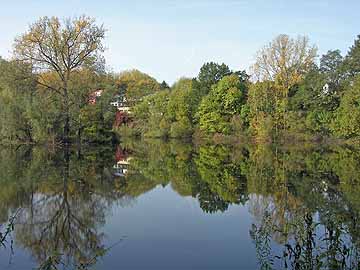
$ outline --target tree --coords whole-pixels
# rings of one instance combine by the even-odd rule
[[[320,62],[320,68],[319,68],[321,73],[326,75],[327,82],[326,82],[328,85],[329,91],[336,91],[339,86],[342,76],[340,69],[343,62],[343,58],[341,54],[340,50],[329,50],[328,52],[321,57]]]
[[[104,47],[102,43],[105,33],[103,26],[97,26],[94,19],[84,16],[73,19],[65,19],[62,21],[56,17],[43,17],[30,26],[27,32],[15,40],[15,47],[14,54],[17,60],[31,64],[34,70],[38,75],[37,83],[60,96],[61,100],[61,109],[63,116],[63,140],[69,143],[70,127],[70,108],[73,102],[70,97],[69,83],[75,71],[85,67],[98,68],[103,59],[100,54],[104,51]],[[61,84],[55,86],[43,75],[49,72],[53,72]]]
[[[109,122],[114,120],[116,108],[110,104],[118,92],[114,79],[110,76],[106,74],[100,74],[90,69],[85,68],[80,70],[75,71],[69,83],[69,89],[77,91],[71,91],[71,100],[73,100],[73,105],[70,112],[72,117],[72,130],[77,133],[78,143],[82,140],[81,136],[86,134],[82,133],[83,129],[95,124],[95,119],[90,118],[85,121],[86,117],[84,117],[83,112],[90,111],[97,107],[98,118],[103,119],[108,117],[106,115],[110,113],[110,117]],[[101,97],[96,97],[96,104],[89,104],[89,96],[93,95],[95,89],[101,89],[102,91]],[[111,132],[112,123],[106,125],[106,132]],[[101,136],[96,140],[101,141]]]
[[[161,85],[160,83],[160,88],[161,90],[170,89],[169,85],[165,82],[167,81],[162,81]]]
[[[232,74],[236,74],[239,78],[241,82],[246,82],[249,78],[245,71],[233,71],[225,64],[224,63],[220,64],[213,62],[208,62],[204,64],[203,64],[198,75],[197,79],[199,83],[199,90],[202,96],[207,94],[211,89],[212,86],[217,83],[225,76],[231,75]]]
[[[331,73],[337,71],[337,70],[340,66],[343,60],[340,50],[329,50],[326,54],[322,55],[321,59],[320,60],[320,71],[324,73]]]
[[[201,84],[201,85],[209,90],[211,89],[211,86],[215,84],[221,80],[224,76],[229,75],[230,75],[231,72],[229,68],[226,64],[222,63],[223,64],[218,64],[214,62],[207,62],[202,66],[198,75],[198,80]]]
[[[166,116],[167,120],[171,126],[170,129],[170,137],[191,137],[193,130],[193,126],[194,116],[201,98],[198,94],[197,89],[194,88],[194,80],[186,78],[181,78],[172,86],[171,91],[169,96],[169,100],[167,108],[167,112]]]
[[[287,91],[294,85],[299,82],[306,73],[312,66],[316,57],[317,49],[315,46],[309,44],[309,39],[305,36],[300,36],[296,39],[291,38],[288,36],[283,34],[278,36],[271,42],[260,50],[257,54],[256,61],[253,67],[254,73],[258,80],[267,80],[276,81],[280,87]]]
[[[28,111],[31,107],[35,98],[34,96],[36,89],[35,78],[31,71],[31,67],[15,61],[7,61],[0,58],[0,137],[0,141],[15,142],[13,141],[22,142],[33,142],[33,128],[30,121]]]
[[[145,97],[133,107],[134,123],[133,123],[136,130],[135,132],[145,136],[152,137],[167,137],[169,133],[170,124],[166,118],[167,111],[169,98],[169,91],[163,90],[164,91],[159,91],[154,94]]]
[[[271,42],[260,50],[257,54],[256,61],[252,68],[257,80],[264,81],[271,81],[275,82],[277,91],[275,96],[276,110],[274,117],[274,124],[276,131],[287,128],[287,112],[289,90],[301,81],[305,75],[313,66],[317,51],[316,47],[309,44],[309,39],[304,36],[293,39],[286,35],[279,35]]]
[[[332,124],[332,129],[336,135],[346,138],[356,137],[360,136],[360,76],[357,76],[353,84],[348,86],[348,89],[344,90],[344,95],[341,100],[340,105],[336,112],[336,117]]]
[[[358,35],[356,40],[355,40],[353,45],[345,57],[344,62],[342,68],[343,74],[344,72],[345,77],[353,77],[360,73],[360,35]]]
[[[267,140],[271,138],[273,125],[273,120],[275,109],[275,103],[276,91],[273,82],[267,81],[262,82],[257,82],[251,85],[249,89],[249,93],[247,103],[248,108],[249,106],[250,131],[255,137],[258,140]]]
[[[229,134],[231,130],[230,121],[234,115],[240,114],[242,106],[244,103],[244,93],[246,88],[245,84],[241,83],[239,77],[234,74],[229,76],[225,76],[219,83],[213,86],[209,94],[204,98],[200,104],[197,114],[200,129],[208,133],[220,133]]]
[[[323,62],[321,66],[321,70],[315,66],[312,70],[307,73],[302,81],[290,91],[295,93],[289,97],[289,109],[294,115],[298,115],[302,119],[298,119],[289,124],[298,130],[301,126],[300,122],[304,120],[305,121],[306,131],[310,131],[319,134],[329,134],[329,126],[332,115],[339,105],[339,87],[336,85],[335,72],[334,68],[329,67],[333,64],[327,64],[326,69]]]
[[[91,143],[102,143],[111,141],[113,138],[112,128],[115,120],[116,111],[116,107],[109,105],[114,96],[117,91],[117,88],[108,86],[104,88],[104,91],[100,98],[97,98],[96,104],[92,104],[87,106],[80,107],[78,113],[78,120],[76,124],[78,125],[78,137],[80,142],[80,140]]]
[[[116,82],[121,92],[125,94],[127,101],[132,105],[139,101],[144,97],[148,95],[152,94],[160,90],[160,86],[158,82],[153,78],[147,74],[144,73],[138,70],[128,70],[130,71],[125,71],[120,74],[117,79]]]

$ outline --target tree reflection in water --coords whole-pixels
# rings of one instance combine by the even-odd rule
[[[51,260],[54,264],[59,263],[76,266],[87,265],[106,252],[106,248],[103,244],[104,234],[99,231],[105,222],[106,212],[114,201],[121,200],[121,195],[115,191],[114,184],[108,164],[113,164],[112,149],[108,149],[110,156],[106,152],[90,151],[81,155],[67,149],[54,153],[50,153],[41,149],[33,149],[30,153],[26,151],[22,153],[10,151],[10,157],[16,159],[18,154],[22,155],[19,162],[0,164],[4,166],[12,166],[1,178],[4,182],[9,184],[8,191],[12,193],[5,196],[2,207],[10,209],[21,207],[21,211],[17,217],[15,226],[16,244],[31,251],[34,258],[38,261],[39,265],[47,265]],[[14,183],[10,180],[21,179]],[[9,154],[9,152],[3,152],[1,154]],[[30,162],[22,162],[26,159]],[[17,166],[21,164],[21,169]]]
[[[115,149],[102,147],[51,151],[39,148],[0,149],[0,181],[3,187],[0,191],[0,218],[3,223],[19,208],[23,208],[15,223],[15,244],[30,251],[39,264],[45,266],[49,263],[73,265],[84,268],[96,262],[97,258],[105,254],[108,248],[104,244],[105,235],[101,230],[105,223],[108,212],[114,204],[126,205],[134,203],[135,198],[156,187],[170,185],[180,196],[190,196],[197,199],[202,210],[207,213],[224,212],[231,205],[244,205],[255,218],[250,233],[256,248],[261,269],[355,269],[359,267],[360,230],[359,226],[360,196],[360,150],[336,146],[309,146],[243,145],[193,145],[176,141],[165,142],[157,140],[143,141],[126,141]]]

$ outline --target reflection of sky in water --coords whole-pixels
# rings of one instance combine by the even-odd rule
[[[225,213],[206,214],[202,211],[196,198],[181,197],[168,185],[164,188],[160,185],[154,189],[127,203],[116,204],[111,211],[107,211],[106,225],[99,229],[106,234],[105,247],[113,246],[104,258],[100,259],[96,269],[115,269],[119,267],[123,269],[187,269],[191,268],[202,269],[233,269],[241,266],[250,269],[256,268],[256,260],[254,248],[249,233],[252,218],[246,206],[231,205]],[[1,252],[1,269],[30,269],[35,266],[29,254],[16,246],[12,264],[8,264],[9,252]]]
[[[196,199],[188,197],[184,198],[173,191],[170,186],[163,188],[160,186],[138,198],[136,203],[131,207],[114,207],[113,212],[104,229],[108,235],[107,246],[126,235],[123,242],[113,248],[100,265],[106,269],[112,269],[119,265],[124,269],[187,269],[191,268],[202,269],[233,269],[241,266],[247,269],[256,269],[256,258],[249,234],[249,230],[251,223],[251,217],[246,207],[232,206],[225,213],[217,214],[206,214],[200,208]]]
[[[274,269],[280,269],[283,262],[273,256],[282,256],[286,244],[296,245],[294,236],[300,237],[307,224],[304,220],[306,215],[314,218],[311,222],[325,223],[334,229],[339,229],[341,222],[347,222],[341,230],[339,241],[350,247],[353,243],[345,227],[350,225],[353,230],[359,228],[350,222],[357,219],[356,199],[348,200],[356,193],[341,190],[331,178],[327,179],[321,171],[298,162],[310,153],[300,153],[295,160],[299,167],[288,166],[288,186],[273,182],[277,179],[273,168],[283,163],[262,162],[272,159],[251,159],[255,154],[251,149],[237,152],[245,155],[233,156],[230,148],[204,147],[193,156],[189,155],[192,148],[185,145],[160,143],[141,148],[140,152],[133,153],[117,148],[115,161],[111,150],[108,157],[96,159],[96,155],[86,154],[92,159],[73,159],[70,163],[71,167],[68,181],[62,182],[62,167],[56,164],[43,168],[34,166],[43,162],[28,162],[38,170],[23,166],[26,173],[16,180],[11,171],[3,173],[5,179],[14,181],[7,182],[12,196],[5,197],[2,212],[21,206],[25,208],[17,222],[13,256],[9,245],[0,252],[0,269],[32,269],[37,267],[30,250],[34,248],[38,235],[32,239],[33,233],[39,234],[44,228],[51,228],[47,242],[53,244],[55,226],[50,226],[52,216],[59,210],[65,220],[68,209],[74,216],[68,221],[77,231],[61,243],[77,244],[78,240],[83,242],[80,251],[96,252],[96,248],[88,248],[86,241],[95,237],[98,246],[111,247],[104,257],[99,259],[94,269],[259,269],[258,253],[259,249],[255,244],[254,232],[268,232],[271,246],[269,257],[274,260]],[[324,241],[326,231],[323,225],[317,225],[314,230],[317,251],[324,253],[329,243]],[[278,226],[272,229],[256,230],[266,223],[267,215],[272,225]],[[261,157],[274,157],[271,149],[267,149]],[[84,236],[84,227],[93,231],[90,235]],[[305,175],[302,170],[310,168]],[[290,234],[284,237],[284,230]],[[78,221],[85,223],[83,228]],[[37,224],[33,228],[31,221]],[[331,157],[338,157],[332,152]],[[17,171],[16,166],[10,168]]]

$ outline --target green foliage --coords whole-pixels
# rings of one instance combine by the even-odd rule
[[[188,118],[184,117],[181,117],[183,118],[179,118],[175,123],[174,121],[171,125],[170,132],[170,137],[177,138],[184,138],[191,137],[193,131],[192,129],[192,125]]]
[[[336,112],[336,117],[332,124],[332,129],[336,135],[347,138],[358,137],[360,136],[360,76],[356,76],[354,83],[348,86],[348,89],[346,89],[343,96],[341,100],[340,106]]]
[[[249,112],[248,114],[250,126],[250,131],[257,139],[264,140],[271,138],[273,130],[273,116],[275,111],[275,107],[276,91],[272,82],[258,82],[250,86],[247,104]]]
[[[171,127],[170,130],[170,137],[189,137],[192,135],[193,129],[194,116],[197,109],[198,104],[200,100],[199,92],[194,87],[194,81],[191,79],[182,78],[174,84],[171,90],[169,97],[169,102],[167,108],[167,119],[169,122]]]
[[[335,91],[339,84],[341,80],[342,74],[341,67],[343,63],[343,58],[341,54],[340,50],[331,50],[321,57],[320,62],[320,66],[319,68],[321,72],[322,73],[326,75],[327,82],[329,86],[329,90],[331,91]]]
[[[355,40],[353,45],[350,49],[344,60],[344,62],[341,68],[343,73],[347,77],[353,77],[359,74],[360,72],[360,35],[358,35],[356,40]]]
[[[169,89],[170,88],[168,84],[167,85],[166,81],[162,81],[162,83],[160,85],[160,89],[162,90]]]
[[[200,129],[208,133],[215,133],[217,132],[225,134],[229,134],[231,130],[230,121],[234,115],[240,114],[242,105],[244,104],[244,94],[246,86],[240,80],[238,76],[234,75],[224,77],[217,85],[215,85],[206,97],[205,96],[201,103],[197,114]]]
[[[78,134],[81,140],[85,142],[95,142],[100,143],[112,141],[111,140],[113,136],[112,131],[112,125],[114,121],[115,111],[116,110],[114,107],[107,105],[110,103],[106,103],[106,106],[102,106],[101,103],[91,106],[86,106],[81,110],[79,118],[83,125],[79,131],[82,133]]]
[[[150,137],[169,137],[180,138],[191,137],[193,130],[194,115],[197,109],[200,98],[198,91],[194,87],[194,81],[191,79],[182,78],[173,85],[171,89],[163,90],[153,95],[147,97],[133,108],[134,116],[134,126],[140,134]]]
[[[29,142],[33,141],[32,128],[28,111],[31,106],[32,109],[32,101],[36,87],[35,82],[35,78],[33,75],[29,66],[14,61],[8,62],[0,58],[0,136],[0,141],[6,141]]]
[[[61,139],[64,127],[64,112],[61,98],[58,94],[48,90],[48,88],[37,84],[38,74],[34,74],[30,67],[20,62],[0,60],[0,141],[11,143],[55,143]],[[74,71],[71,78],[68,82],[68,92],[71,103],[68,108],[70,128],[70,137],[74,140],[76,139],[81,140],[81,135],[90,136],[82,141],[95,141],[99,142],[106,138],[108,141],[112,127],[112,123],[114,120],[115,108],[110,106],[110,102],[117,91],[112,80],[108,75],[100,74],[88,69],[83,69]],[[104,89],[104,93],[94,106],[89,104],[89,95],[96,89],[100,89]],[[53,78],[52,83],[53,87],[57,87],[58,81],[54,73],[44,73],[41,77]],[[87,130],[82,134],[83,129]],[[102,132],[98,133],[101,128]]]
[[[321,134],[325,135],[329,133],[329,129],[332,118],[333,120],[333,115],[331,112],[324,110],[315,110],[309,112],[306,117],[306,128],[310,131],[316,134]]]
[[[316,109],[322,108],[327,109],[332,109],[337,106],[337,101],[336,97],[332,92],[324,93],[324,87],[327,82],[325,74],[320,73],[317,67],[314,67],[305,77],[303,81],[296,86],[291,89],[289,95],[289,109],[293,111],[310,111]]]
[[[84,60],[79,67],[72,68],[68,78],[63,78],[62,73],[47,66],[46,61],[37,63],[38,67],[47,67],[45,71],[35,73],[31,66],[21,61],[6,61],[0,58],[0,141],[10,143],[28,143],[49,142],[54,143],[68,139],[80,142],[105,142],[111,139],[116,110],[109,104],[116,98],[132,109],[126,123],[116,131],[122,136],[131,136],[183,138],[190,138],[196,130],[197,137],[218,136],[224,138],[232,138],[246,134],[254,136],[258,141],[277,140],[287,135],[299,138],[313,138],[317,135],[359,139],[357,98],[360,51],[360,36],[356,39],[346,56],[342,56],[339,50],[330,50],[321,57],[319,65],[314,64],[316,47],[311,45],[306,37],[292,38],[286,35],[280,35],[267,46],[260,50],[254,68],[254,73],[260,81],[251,82],[245,71],[232,71],[225,63],[219,64],[210,61],[202,66],[197,77],[193,79],[181,78],[170,88],[165,81],[160,84],[152,77],[137,70],[131,70],[115,75],[107,74],[101,66],[101,58]],[[40,29],[42,24],[46,29],[40,34],[45,36],[47,49],[66,53],[61,48],[48,43],[51,39],[48,27],[60,24],[59,32],[64,30],[57,18],[43,18],[30,27],[30,31],[17,40],[17,56],[21,55],[29,44],[33,44],[32,36],[34,29]],[[68,22],[69,29],[76,32],[73,24],[80,23],[79,28],[93,26],[94,21],[86,17],[81,17]],[[95,51],[102,52],[103,27],[94,27],[94,32],[97,36]],[[104,90],[102,96],[97,98],[96,104],[90,105],[89,98],[95,90]],[[36,48],[31,48],[37,53],[42,53]]]
[[[100,146],[77,149],[66,148],[52,151],[48,148],[32,147],[0,148],[0,182],[3,187],[0,191],[0,222],[4,223],[21,207],[14,224],[14,243],[32,255],[34,263],[56,267],[89,266],[109,250],[104,247],[106,240],[103,228],[114,206],[132,206],[137,198],[154,188],[158,193],[164,187],[170,188],[180,196],[189,197],[203,211],[210,214],[229,211],[223,214],[233,214],[236,206],[241,204],[251,217],[252,223],[250,234],[254,241],[260,265],[277,269],[279,264],[285,261],[290,265],[305,265],[308,270],[317,265],[321,269],[352,269],[356,269],[359,261],[360,237],[360,212],[359,187],[360,162],[359,148],[328,145],[288,145],[284,146],[264,144],[236,145],[205,145],[195,146],[188,142],[182,143],[178,140],[127,140],[116,148]],[[123,176],[114,175],[114,152],[119,152],[129,164]],[[41,200],[35,200],[34,195],[40,196]]]
[[[140,102],[136,104],[133,108],[134,121],[133,125],[136,130],[136,133],[146,136],[153,137],[167,137],[169,132],[170,126],[166,118],[167,108],[169,97],[169,91],[164,90],[158,92],[155,94],[146,97]]]
[[[208,62],[203,65],[200,69],[200,71],[198,75],[198,80],[204,92],[204,94],[207,94],[210,90],[213,85],[217,83],[225,76],[230,75],[231,72],[228,66],[223,63],[221,65],[213,62]]]
[[[148,75],[137,70],[131,70],[120,73],[117,79],[116,78],[116,83],[120,91],[124,92],[128,101],[132,104],[137,101],[148,95],[152,94],[160,90],[160,85],[155,79]]]
[[[217,84],[221,79],[225,77],[233,74],[237,75],[242,83],[248,82],[249,77],[245,71],[232,71],[226,64],[222,63],[223,64],[218,64],[214,62],[206,62],[200,69],[200,71],[197,77],[198,86],[197,86],[201,96],[207,95],[210,91],[213,85]]]

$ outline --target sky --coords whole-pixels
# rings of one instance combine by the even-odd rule
[[[170,84],[182,77],[195,77],[203,63],[210,61],[225,63],[235,70],[248,70],[254,60],[257,51],[279,34],[287,34],[291,36],[307,35],[311,42],[318,46],[320,55],[331,49],[340,49],[344,55],[360,31],[360,21],[359,16],[360,0],[287,0],[224,0],[220,1],[202,0],[154,0],[150,1],[104,0],[64,0],[60,1],[38,0],[0,0],[0,56],[10,59],[14,38],[27,30],[28,26],[42,16],[74,17],[84,14],[96,18],[97,24],[102,24],[107,29],[105,43],[106,49],[105,56],[108,70],[115,72],[136,68],[154,77],[159,81],[165,80]]]

